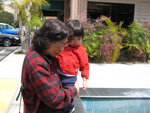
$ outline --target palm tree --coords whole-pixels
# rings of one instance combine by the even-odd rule
[[[23,31],[22,27],[23,25],[23,20],[27,23],[25,24],[29,26],[28,29],[28,33],[27,33],[28,35],[27,36],[29,40],[31,39],[30,31],[30,27],[33,27],[31,26],[30,25],[31,21],[31,18],[33,22],[35,20],[32,18],[36,17],[36,19],[38,19],[38,23],[40,20],[42,15],[41,12],[42,12],[41,5],[46,4],[50,4],[45,0],[13,0],[11,1],[15,2],[19,10],[19,27],[20,31],[21,43],[22,52],[25,53],[29,47],[30,45],[30,41],[28,41],[27,42],[23,35],[24,34]],[[31,8],[35,9],[34,12],[34,14],[32,13]],[[38,16],[39,18],[37,18]],[[35,14],[37,15],[34,15]]]

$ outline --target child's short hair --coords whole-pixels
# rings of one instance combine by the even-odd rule
[[[65,24],[73,31],[73,35],[70,37],[69,38],[70,42],[72,39],[72,37],[76,36],[79,37],[77,36],[82,36],[83,39],[84,37],[84,31],[82,23],[78,20],[70,20]]]

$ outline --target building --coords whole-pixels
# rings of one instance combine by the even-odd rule
[[[17,4],[12,3],[10,4],[2,4],[2,6],[3,10],[8,12],[14,15],[14,20],[17,20],[17,16],[19,11],[16,5]]]
[[[89,18],[95,19],[100,16],[103,15],[110,17],[111,17],[112,21],[116,22],[123,21],[124,21],[125,25],[127,25],[130,23],[134,21],[149,22],[150,24],[150,12],[149,14],[150,8],[150,0],[50,0],[50,6],[45,6],[42,7],[44,16],[55,16],[63,21],[65,21],[69,19],[78,19],[78,16],[76,15],[87,14]]]

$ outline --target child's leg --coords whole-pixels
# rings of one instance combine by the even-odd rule
[[[62,84],[65,89],[67,86],[74,86],[74,85],[77,80],[77,76],[68,76],[60,75],[59,73],[59,77]]]
[[[77,76],[66,76],[60,75],[59,78],[60,76],[60,80],[64,88],[66,88],[68,86],[74,86],[75,83],[77,79]],[[70,109],[74,107],[73,100],[74,99],[72,99],[70,104],[64,109],[66,112],[70,110]]]

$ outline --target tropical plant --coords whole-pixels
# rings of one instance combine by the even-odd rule
[[[81,17],[83,17],[78,19],[83,23],[85,33],[84,38],[82,43],[84,46],[87,53],[89,57],[89,58],[94,60],[94,62],[99,62],[101,58],[100,52],[99,49],[102,43],[102,38],[104,34],[102,30],[103,24],[100,23],[105,20],[100,20],[93,23],[92,24],[90,19],[86,19],[82,18],[85,17],[82,13]]]
[[[85,37],[82,44],[83,44],[87,53],[90,58],[92,58],[97,59],[94,61],[100,62],[101,59],[101,62],[115,62],[117,59],[120,52],[120,49],[123,48],[122,43],[122,37],[126,35],[127,31],[125,29],[121,28],[123,23],[124,22],[120,22],[119,25],[117,25],[111,21],[111,19],[105,16],[101,16],[101,17],[96,19],[96,21],[91,23],[91,20],[89,19],[84,19],[85,15],[81,14],[82,15],[79,19],[83,24],[84,25]]]
[[[120,50],[126,48],[124,49],[128,48],[128,51],[132,51],[132,55],[139,57],[143,54],[142,53],[146,55],[147,61],[150,54],[150,35],[149,33],[150,29],[150,25],[148,24],[145,25],[141,23],[137,22],[133,22],[133,23],[129,25],[129,29],[122,28],[123,22],[120,22],[119,25],[116,25],[113,21],[112,23],[111,19],[105,16],[101,16],[100,18],[97,18],[95,22],[91,23],[91,20],[89,19],[85,19],[86,15],[80,14],[82,15],[81,18],[78,19],[83,23],[85,32],[85,37],[82,44],[83,44],[87,53],[90,58],[95,58],[97,61],[98,63],[101,59],[101,62],[116,62],[117,59],[120,54]]]
[[[147,36],[149,36],[149,32],[148,28],[145,27],[145,25],[139,22],[135,22],[137,21],[133,22],[133,23],[129,25],[129,29],[128,34],[126,39],[127,45],[128,47],[129,45],[129,49],[132,50],[133,47],[138,49],[140,51],[147,56],[146,62],[147,60],[148,62],[148,57],[150,53],[149,51],[150,51],[149,37]]]
[[[84,46],[87,53],[90,58],[96,60],[94,61],[99,62],[100,58],[101,58],[99,48],[102,43],[101,41],[102,35],[101,31],[100,30],[96,30],[98,31],[94,31],[93,33],[85,33],[85,35],[82,43]]]
[[[105,16],[101,16],[101,18],[106,18],[104,19],[107,26],[104,31],[105,31],[103,37],[103,42],[101,47],[100,48],[101,54],[103,59],[101,60],[104,62],[115,62],[117,59],[120,53],[120,50],[123,48],[122,43],[122,39],[124,36],[125,34],[126,36],[126,30],[122,28],[121,28],[123,24],[123,22],[120,22],[119,25],[117,25],[113,22],[112,22],[110,18],[108,18]]]
[[[42,11],[41,6],[46,4],[49,5],[50,5],[47,1],[49,0],[25,0],[25,4],[27,4],[26,8],[25,9],[28,23],[28,27],[29,26],[31,30],[33,30],[33,26],[40,27],[42,26],[43,21],[40,19],[43,18],[43,14]]]
[[[35,25],[38,26],[42,25],[41,22],[42,24],[41,19],[40,21],[42,15],[41,14],[41,10],[40,8],[42,4],[48,4],[47,0],[11,0],[15,2],[19,10],[19,25],[21,40],[21,47],[23,52],[25,53],[29,47],[30,46],[31,32],[30,33],[31,27],[32,29],[35,24],[34,20],[35,21],[36,21],[37,24]],[[29,41],[24,40],[27,39],[23,37],[23,28],[22,30],[23,21],[27,27],[28,25],[28,29],[27,29],[28,31],[27,36]],[[32,11],[34,8],[34,14]],[[34,22],[34,24],[30,24],[32,23]]]

